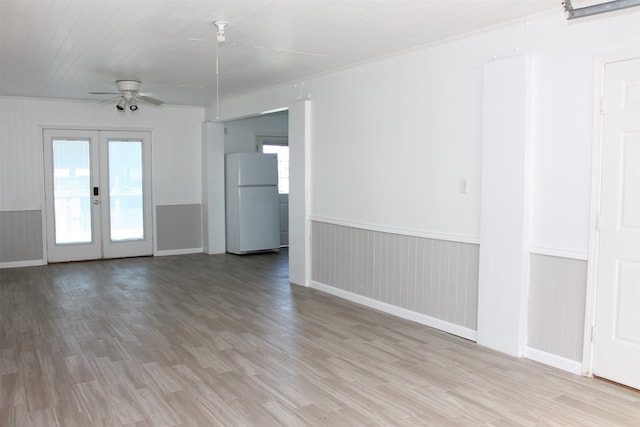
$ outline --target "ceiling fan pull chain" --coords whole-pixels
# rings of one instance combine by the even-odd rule
[[[219,118],[219,41],[216,41],[216,62],[215,66],[216,76],[216,120],[220,119]]]
[[[220,119],[219,118],[219,45],[226,41],[225,31],[225,27],[229,23],[225,21],[213,21],[213,24],[217,27],[216,38],[216,94],[216,120]]]

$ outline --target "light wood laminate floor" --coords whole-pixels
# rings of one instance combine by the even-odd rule
[[[0,271],[0,426],[301,426],[572,425],[589,426],[640,425],[640,394],[611,384],[562,372],[524,359],[516,359],[483,348],[471,342],[326,295],[316,291],[288,284],[287,257],[284,253],[244,256],[203,254],[62,264]]]

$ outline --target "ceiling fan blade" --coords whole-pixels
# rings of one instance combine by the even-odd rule
[[[160,105],[164,104],[164,102],[160,100],[150,97],[142,95],[141,94],[138,98],[139,100],[155,105]]]
[[[121,96],[117,96],[115,97],[111,97],[107,99],[101,101],[100,104],[106,104],[111,103],[117,100],[121,99]]]
[[[291,49],[273,48],[261,46],[253,46],[254,49],[267,50],[275,52],[289,54],[298,55],[302,55],[320,57],[325,57],[329,55],[324,54],[302,51],[300,51]]]
[[[117,95],[120,93],[114,92],[105,92],[96,91],[92,92],[88,92],[89,94],[96,95]]]

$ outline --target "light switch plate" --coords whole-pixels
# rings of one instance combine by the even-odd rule
[[[468,182],[466,178],[462,178],[459,182],[459,192],[462,194],[467,194],[468,192]]]

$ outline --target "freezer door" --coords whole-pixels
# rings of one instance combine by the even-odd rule
[[[252,153],[234,153],[233,156],[237,156],[237,185],[240,186],[265,185],[278,185],[278,175],[277,156],[274,154]]]
[[[258,186],[254,187],[238,187],[239,239],[239,253],[280,248],[280,211],[277,187],[273,186]]]

